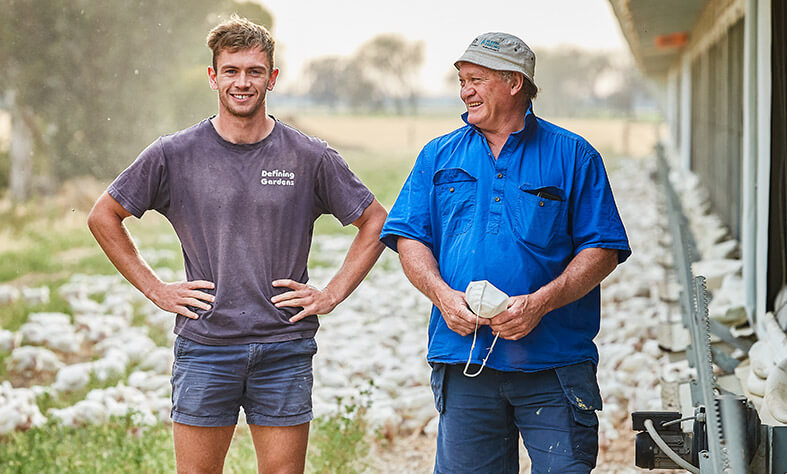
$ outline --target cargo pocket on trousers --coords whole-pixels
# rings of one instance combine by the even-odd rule
[[[581,454],[589,464],[595,465],[598,449],[598,418],[596,411],[602,409],[602,401],[596,377],[596,370],[593,363],[587,361],[582,363],[556,368],[555,370],[564,393],[570,404],[575,426],[571,433],[571,439],[572,447]]]
[[[597,425],[597,419],[594,411],[602,409],[602,401],[596,377],[596,370],[594,365],[591,361],[586,361],[581,363],[556,368],[555,370],[562,388],[569,402],[580,412],[590,412]],[[584,421],[587,423],[581,423],[587,425],[592,417],[579,415],[581,419],[576,422]]]
[[[444,405],[444,382],[446,370],[446,364],[440,363],[430,363],[432,366],[432,371],[430,381],[431,389],[432,389],[435,401],[435,408],[439,414],[444,413],[445,406]]]

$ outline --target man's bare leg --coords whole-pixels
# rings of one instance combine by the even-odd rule
[[[178,423],[173,423],[173,432],[177,472],[183,474],[222,473],[224,462],[236,426],[212,427],[201,427],[186,425]]]
[[[273,474],[303,474],[305,467],[305,458],[308,441],[309,423],[283,427],[274,427],[255,425],[249,425],[256,452],[258,468],[258,473]]]

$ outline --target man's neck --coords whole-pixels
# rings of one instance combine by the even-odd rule
[[[250,117],[238,117],[221,110],[219,110],[217,114],[211,121],[218,134],[225,140],[231,143],[238,144],[248,144],[260,142],[271,133],[275,124],[275,120],[266,114],[265,108],[261,108],[260,112]]]
[[[519,131],[523,129],[525,123],[523,114],[518,116],[510,116],[510,119],[503,121],[497,126],[492,129],[487,130],[481,129],[482,133],[486,139],[493,154],[496,159],[511,134]]]

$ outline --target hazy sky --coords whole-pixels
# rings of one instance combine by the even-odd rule
[[[381,33],[398,32],[410,41],[422,41],[425,54],[421,77],[423,88],[430,93],[445,91],[445,77],[453,64],[476,35],[489,31],[503,31],[517,35],[534,49],[538,58],[538,48],[568,44],[590,49],[626,50],[625,42],[607,0],[505,0],[501,1],[467,0],[259,0],[274,14],[274,35],[277,40],[277,56],[283,60],[278,87],[288,88],[296,86],[301,67],[308,59],[328,55],[350,56],[363,42]],[[538,59],[536,64],[536,81],[538,76]]]

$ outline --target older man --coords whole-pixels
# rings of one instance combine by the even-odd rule
[[[381,241],[398,252],[404,270],[410,281],[434,303],[429,328],[428,359],[433,368],[432,385],[440,418],[435,473],[518,472],[518,441],[520,433],[533,463],[533,472],[589,472],[596,463],[598,421],[595,413],[602,405],[595,374],[598,353],[593,341],[600,324],[600,282],[631,253],[599,153],[582,138],[534,115],[532,103],[537,91],[534,81],[535,55],[521,39],[505,33],[486,33],[476,38],[456,63],[467,125],[428,143],[420,154],[382,230]],[[463,291],[471,281],[486,280],[509,296],[506,309],[490,319],[480,319],[470,310]]]

